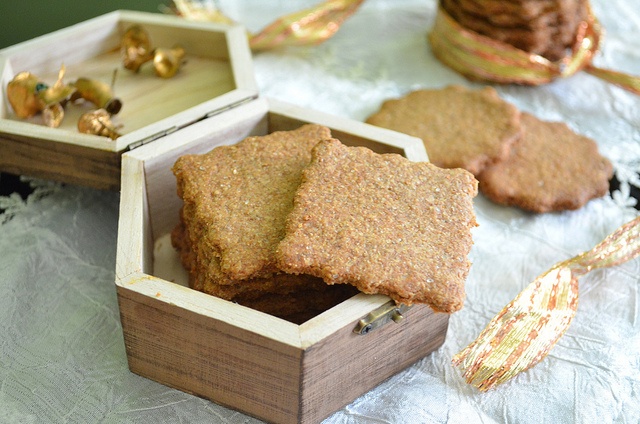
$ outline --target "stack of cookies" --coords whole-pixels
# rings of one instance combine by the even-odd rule
[[[461,308],[464,301],[464,283],[470,264],[466,257],[472,245],[470,229],[476,225],[472,202],[477,190],[477,180],[463,169],[445,170],[427,163],[414,163],[398,155],[390,154],[381,155],[363,147],[348,147],[332,138],[329,128],[316,125],[305,125],[296,130],[275,132],[261,137],[250,137],[233,146],[221,146],[204,155],[187,155],[179,158],[173,168],[178,184],[178,194],[183,200],[179,223],[172,233],[172,242],[189,274],[192,288],[295,322],[302,322],[359,291],[386,294],[401,303],[427,303],[438,311],[453,312]]]
[[[308,275],[299,276],[280,273],[275,261],[274,251],[283,235],[285,220],[292,207],[292,200],[301,178],[302,170],[310,160],[312,147],[321,140],[331,136],[329,129],[318,126],[306,126],[296,131],[272,134],[264,137],[251,137],[234,146],[222,146],[205,155],[189,155],[181,157],[173,168],[178,184],[178,193],[183,200],[179,224],[172,233],[172,242],[180,253],[182,263],[189,272],[191,287],[198,290],[294,321],[300,321],[324,308],[328,308],[352,295],[353,291],[343,288],[330,288],[319,279]]]
[[[492,87],[474,90],[456,86],[414,91],[401,98],[386,100],[379,110],[367,119],[369,123],[422,138],[432,163],[445,168],[461,167],[473,173],[479,181],[479,190],[494,202],[535,212],[545,212],[579,209],[591,199],[607,194],[613,171],[611,163],[600,155],[594,141],[573,131],[564,123],[543,121],[530,114],[523,113],[514,106],[501,99]]]
[[[488,37],[514,46],[524,51],[540,55],[552,61],[558,60],[564,57],[567,50],[573,46],[580,23],[587,18],[588,10],[588,0],[441,0],[441,6],[453,19],[466,28]]]

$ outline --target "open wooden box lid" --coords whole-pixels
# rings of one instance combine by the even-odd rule
[[[268,421],[282,423],[317,422],[439,347],[445,340],[449,315],[433,312],[428,305],[417,305],[405,312],[401,323],[394,325],[396,307],[387,296],[358,294],[299,325],[189,288],[186,275],[170,242],[169,233],[177,225],[182,201],[177,195],[176,181],[171,169],[177,158],[185,154],[204,153],[219,145],[236,143],[249,136],[294,129],[305,123],[314,123],[330,127],[333,136],[345,144],[366,146],[379,153],[397,153],[415,161],[428,161],[422,140],[396,132],[263,98],[258,98],[124,154],[117,257],[116,284],[129,367],[135,373]]]
[[[129,11],[116,11],[40,37],[0,50],[0,151],[0,170],[17,174],[24,174],[105,189],[119,190],[120,186],[120,157],[122,153],[258,96],[246,33],[242,26],[194,22],[175,16]],[[83,77],[111,83],[114,69],[118,69],[113,93],[123,102],[122,110],[113,117],[114,124],[119,125],[122,136],[114,141],[106,137],[78,133],[76,126],[81,114],[95,107],[89,103],[66,105],[64,119],[59,128],[50,128],[44,125],[40,115],[24,120],[16,116],[7,98],[6,86],[19,72],[28,71],[47,84],[54,85],[62,64],[66,69],[64,83]],[[122,34],[134,24],[138,24],[149,33],[152,46],[170,48],[177,44],[184,47],[186,63],[174,77],[166,79],[155,76],[152,65],[144,66],[136,73],[123,68],[120,50]]]

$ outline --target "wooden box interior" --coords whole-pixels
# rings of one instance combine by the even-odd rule
[[[420,140],[390,131],[273,101],[259,98],[123,155],[123,178],[118,241],[116,284],[129,365],[133,372],[270,422],[317,422],[434,350],[444,342],[449,315],[434,313],[428,306],[420,305],[410,308],[401,324],[389,323],[364,336],[352,332],[359,320],[390,300],[385,296],[359,294],[300,325],[295,324],[188,288],[181,279],[177,256],[170,246],[167,235],[178,222],[178,212],[181,205],[171,167],[179,156],[190,153],[203,153],[218,145],[235,143],[250,135],[262,135],[275,131],[293,129],[308,121],[331,127],[333,136],[350,145],[364,145],[380,153],[398,153],[416,161],[429,160]]]
[[[197,121],[226,107],[256,96],[257,92],[246,34],[243,27],[194,22],[174,16],[128,11],[116,11],[0,51],[0,148],[5,152],[0,159],[0,170],[20,174],[24,173],[101,188],[119,189],[120,159],[122,152],[148,142]],[[83,77],[110,83],[116,69],[114,93],[123,103],[122,110],[112,118],[122,136],[114,141],[106,137],[78,133],[76,125],[80,115],[96,107],[88,102],[69,104],[65,107],[65,116],[59,128],[45,127],[41,114],[25,120],[16,117],[6,95],[6,86],[18,72],[29,71],[49,86],[55,83],[62,64],[65,68],[64,83]],[[144,64],[137,74],[123,68],[120,46],[123,33],[135,23],[149,32],[152,46],[170,48],[177,44],[186,49],[185,63],[174,77],[166,79],[156,76],[151,63]]]

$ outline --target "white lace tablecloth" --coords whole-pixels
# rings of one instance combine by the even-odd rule
[[[540,87],[497,86],[500,94],[515,105],[544,119],[565,121],[575,130],[596,140],[602,153],[614,163],[621,189],[576,211],[535,215],[512,208],[497,206],[479,195],[475,202],[479,226],[474,232],[473,265],[467,284],[467,299],[464,309],[452,316],[447,340],[441,348],[326,419],[328,423],[640,423],[640,258],[613,269],[594,272],[581,279],[579,311],[570,329],[542,363],[492,392],[482,393],[467,385],[450,363],[453,355],[473,340],[490,319],[530,281],[553,264],[592,247],[619,226],[638,215],[629,188],[640,186],[640,98],[585,74]],[[0,423],[148,423],[181,422],[254,423],[253,418],[132,374],[128,371],[114,283],[119,194],[34,180],[35,191],[25,202],[16,195],[0,198],[0,248]],[[254,55],[257,82],[263,95],[362,121],[386,99],[420,87],[439,87],[453,82],[477,87],[440,64],[432,55],[425,36],[434,19],[436,2],[432,0],[368,0],[331,41],[316,47],[293,48]],[[640,75],[640,0],[591,1],[607,32],[603,51],[596,64]],[[285,13],[311,6],[318,1],[228,1],[218,2],[226,13],[256,31]]]

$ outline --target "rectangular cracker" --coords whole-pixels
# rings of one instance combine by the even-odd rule
[[[399,155],[391,154],[380,155],[362,147],[348,147],[334,139],[321,141],[313,150],[311,164],[304,170],[302,183],[296,194],[293,209],[287,220],[286,235],[277,248],[278,265],[285,272],[311,274],[322,278],[329,284],[352,284],[365,293],[379,293],[388,295],[401,304],[428,303],[434,310],[451,313],[462,308],[465,299],[464,284],[470,265],[467,256],[473,243],[470,229],[476,225],[472,201],[477,192],[477,182],[471,173],[461,169],[442,169],[428,163],[414,163]]]

